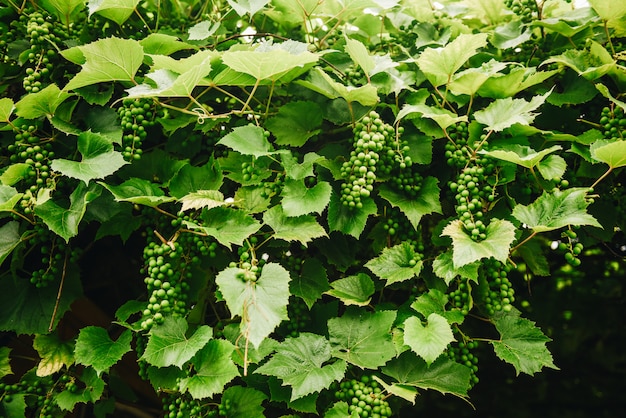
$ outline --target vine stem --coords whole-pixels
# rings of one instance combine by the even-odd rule
[[[60,303],[60,299],[61,299],[64,282],[66,275],[67,262],[68,258],[68,254],[66,253],[64,261],[61,279],[59,286],[59,288],[56,299],[54,308],[52,314],[51,320],[49,325],[48,332],[52,332],[54,328],[54,323],[58,310]]]
[[[590,186],[590,188],[594,188],[613,171],[613,167],[609,167],[609,169],[599,178]]]
[[[533,231],[530,235],[514,247],[511,249],[511,253],[512,253],[529,241],[537,235],[537,231]]]

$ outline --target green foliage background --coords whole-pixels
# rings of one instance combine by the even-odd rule
[[[468,0],[431,2],[427,0],[245,0],[210,1],[180,0],[0,1],[0,417],[91,416],[250,417],[261,416],[482,416],[612,416],[622,409],[624,303],[626,112],[626,8],[621,0],[596,0],[577,5],[565,0]],[[372,396],[344,392],[360,383]]]

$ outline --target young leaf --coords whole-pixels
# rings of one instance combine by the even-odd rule
[[[310,310],[313,305],[329,287],[328,278],[323,264],[317,258],[306,258],[303,263],[301,273],[294,278],[290,284],[290,293],[303,299]]]
[[[82,54],[84,60],[81,71],[72,78],[67,84],[63,90],[67,91],[94,84],[113,81],[132,81],[137,71],[143,62],[144,54],[142,46],[136,41],[129,39],[112,38],[103,38],[86,45],[76,47]],[[66,56],[68,50],[61,53]]]
[[[68,208],[62,207],[53,200],[49,200],[41,205],[35,207],[35,214],[43,220],[51,231],[62,237],[67,243],[71,237],[77,236],[79,225],[85,213],[88,204],[100,195],[101,189],[97,188],[94,184],[88,187],[85,183],[80,183],[76,189],[71,194],[69,198],[70,204]]]
[[[270,155],[274,153],[271,149],[271,145],[265,136],[263,128],[250,124],[248,125],[234,128],[232,132],[228,134],[219,140],[218,144],[226,146],[244,155],[252,155],[257,158],[266,155]]]
[[[182,211],[186,211],[190,209],[212,208],[224,205],[225,203],[223,194],[217,190],[201,190],[187,194],[180,198],[178,202],[182,202]]]
[[[330,200],[332,189],[328,182],[321,181],[311,188],[307,188],[303,180],[298,180],[286,179],[281,194],[282,200],[281,205],[286,216],[295,217],[308,214],[314,212],[320,214],[326,207]]]
[[[132,203],[139,204],[151,207],[155,207],[163,203],[171,202],[176,200],[174,197],[166,196],[162,189],[157,185],[147,180],[136,178],[134,177],[117,186],[111,185],[101,182],[98,183],[108,190],[114,197],[116,202],[122,202],[124,201]]]
[[[178,37],[161,33],[152,33],[139,41],[140,44],[144,49],[145,54],[154,55],[169,56],[181,50],[196,49],[194,45],[180,41]]]
[[[187,337],[188,323],[183,317],[165,317],[164,323],[154,326],[150,331],[150,336],[144,353],[141,358],[151,364],[158,367],[167,367],[173,365],[182,368],[183,364],[188,361],[201,349],[205,346],[212,336],[212,328],[206,325],[201,326],[196,329],[191,336]]]
[[[193,89],[199,85],[202,81],[211,71],[210,58],[206,58],[206,61],[186,69],[183,73],[177,73],[173,71],[165,69],[158,69],[145,75],[154,83],[150,84],[144,83],[140,85],[127,89],[128,97],[191,97]],[[202,112],[197,114],[201,116]]]
[[[396,355],[395,348],[391,338],[391,328],[396,317],[396,312],[392,311],[367,312],[354,308],[349,308],[343,316],[329,319],[328,324],[328,329],[333,356],[344,359],[348,362],[362,368],[369,368],[374,369],[384,364]]]
[[[424,179],[418,196],[414,198],[410,198],[390,188],[383,185],[379,189],[380,196],[389,202],[393,207],[398,207],[407,217],[415,229],[417,228],[423,216],[433,213],[441,214],[442,210],[439,197],[440,191],[437,178],[430,176]]]
[[[225,390],[222,395],[221,402],[227,403],[231,406],[227,414],[227,418],[238,418],[265,417],[263,404],[262,403],[267,397],[264,393],[252,388],[239,386],[232,386]]]
[[[545,101],[551,91],[541,96],[534,96],[529,103],[523,99],[514,99],[510,97],[496,100],[482,110],[474,112],[475,120],[486,126],[485,129],[499,132],[515,124],[530,125],[538,114],[533,112],[538,109]]]
[[[476,282],[478,281],[478,271],[480,264],[479,262],[471,263],[458,268],[455,268],[453,261],[453,251],[446,251],[437,256],[432,265],[433,271],[437,277],[442,278],[447,286],[458,276],[472,280]]]
[[[194,357],[192,361],[195,373],[180,380],[180,389],[183,393],[188,391],[194,399],[201,399],[210,397],[223,391],[225,385],[229,383],[234,378],[239,376],[239,370],[231,358],[235,348],[230,342],[222,339],[214,340],[209,341]]]
[[[411,351],[406,351],[397,358],[392,360],[381,369],[384,374],[394,378],[398,383],[423,389],[433,389],[445,394],[449,393],[454,395],[463,399],[467,398],[467,392],[470,387],[470,369],[444,356],[440,356],[436,361],[429,366],[426,362]]]
[[[128,163],[123,158],[121,153],[113,150],[113,146],[109,138],[93,132],[88,131],[79,135],[77,147],[82,156],[81,162],[63,159],[56,159],[52,161],[51,166],[52,170],[57,171],[69,177],[78,179],[87,184],[93,179],[102,179],[107,176],[116,172],[119,168]]]
[[[464,94],[474,96],[480,88],[487,80],[507,67],[507,63],[500,62],[492,59],[478,67],[470,68],[454,75],[453,80],[449,86],[452,93],[456,95]],[[443,125],[441,129],[445,129]]]
[[[212,22],[208,20],[204,20],[194,25],[188,29],[188,40],[203,40],[207,39],[215,33],[220,27],[220,22]]]
[[[105,387],[105,382],[101,379],[93,368],[85,368],[82,373],[79,379],[81,383],[78,384],[79,388],[83,386],[83,389],[79,389],[75,392],[65,390],[56,395],[54,399],[59,407],[64,411],[72,411],[77,403],[93,403],[101,397]]]
[[[608,164],[611,169],[626,166],[626,141],[619,141],[611,142],[603,140],[599,140],[590,145],[590,149],[591,157],[595,160]]]
[[[236,12],[239,16],[243,16],[246,14],[250,14],[251,17],[269,3],[269,0],[227,0],[230,5]]]
[[[453,265],[455,269],[462,267],[480,259],[492,257],[504,263],[506,262],[509,254],[510,246],[515,239],[515,227],[511,222],[494,218],[490,222],[486,229],[486,238],[481,241],[475,241],[465,232],[463,222],[460,220],[456,219],[449,223],[443,230],[441,236],[448,236],[452,238],[453,244]]]
[[[339,231],[357,238],[359,237],[365,228],[369,216],[377,214],[377,207],[372,199],[362,199],[363,207],[360,209],[351,209],[343,205],[338,195],[333,193],[329,204],[328,215],[328,222],[331,231]]]
[[[564,158],[559,155],[549,155],[537,165],[538,170],[544,179],[553,180],[558,180],[562,178],[565,173],[567,168],[567,164]]]
[[[494,149],[490,151],[479,151],[480,154],[484,154],[491,157],[513,163],[529,169],[533,168],[539,164],[545,156],[563,148],[559,145],[555,145],[551,147],[538,152],[531,148],[530,147],[517,144],[513,144],[499,149]]]
[[[135,10],[136,6],[140,3],[140,0],[89,0],[88,5],[89,14],[90,18],[95,12],[102,16],[115,22],[120,26],[130,17]]]
[[[231,244],[242,245],[244,240],[259,230],[261,224],[257,220],[240,210],[230,208],[222,206],[218,206],[208,210],[203,211],[199,220],[193,221],[184,221],[184,225],[191,229],[200,231],[214,238],[223,245],[230,248]]]
[[[364,106],[373,106],[377,104],[379,100],[377,89],[373,85],[368,84],[358,87],[346,86],[333,80],[331,76],[326,73],[318,67],[314,67],[309,73],[307,80],[297,80],[295,83],[299,84],[331,99],[343,98],[346,102],[350,103],[357,102]]]
[[[346,305],[366,306],[370,303],[371,297],[375,291],[374,283],[370,277],[363,273],[358,273],[357,275],[349,276],[330,283],[331,289],[324,293],[335,297],[341,300]]]
[[[448,302],[448,298],[446,294],[436,289],[431,289],[426,293],[421,295],[411,304],[411,308],[418,312],[426,318],[429,318],[430,315],[434,313],[443,317],[447,320],[449,324],[457,323],[459,324],[464,321],[464,317],[458,309],[453,309],[450,311],[446,311],[445,309]],[[405,339],[406,337],[406,328],[405,330]]]
[[[121,359],[124,354],[131,350],[131,346],[132,334],[130,330],[125,331],[118,337],[117,341],[113,341],[109,336],[107,331],[103,328],[95,326],[90,326],[81,329],[78,337],[76,341],[75,352],[76,362],[88,366],[92,366],[96,371],[100,375],[108,370]]]
[[[266,211],[263,216],[264,223],[270,226],[274,231],[274,238],[289,241],[298,241],[304,245],[316,238],[327,237],[327,233],[314,217],[309,215],[305,215],[294,217],[287,217],[281,206],[276,206]]]
[[[11,221],[0,227],[0,266],[8,256],[17,246],[21,241],[19,230],[19,223],[15,221]]]
[[[61,341],[56,334],[45,335],[39,334],[34,337],[33,347],[37,352],[40,358],[36,372],[37,377],[42,377],[49,376],[59,371],[64,367],[68,367],[74,364],[74,341]]]
[[[239,278],[240,268],[228,268],[220,272],[215,280],[232,315],[241,317],[241,334],[252,343],[254,347],[258,348],[262,341],[284,320],[288,320],[286,308],[288,304],[289,294],[289,283],[291,279],[288,271],[278,264],[274,263],[267,263],[262,268],[260,277],[256,281],[246,280]]]
[[[346,38],[345,50],[349,55],[353,62],[359,66],[363,70],[364,74],[368,77],[372,74],[372,71],[376,65],[376,63],[373,56],[370,56],[369,52],[363,43],[357,40],[349,38]]]
[[[412,245],[407,240],[391,248],[385,248],[379,256],[367,262],[365,266],[380,278],[386,281],[386,286],[398,282],[408,280],[420,274],[423,264]]]
[[[589,202],[586,200],[587,188],[570,188],[562,191],[557,189],[550,193],[546,191],[532,203],[526,206],[519,204],[514,207],[512,213],[514,217],[525,224],[535,232],[544,232],[562,228],[569,225],[589,225],[601,228],[601,226],[595,218],[586,212]]]
[[[436,87],[450,82],[454,73],[461,68],[466,61],[475,55],[477,50],[487,45],[487,40],[488,36],[485,32],[480,34],[462,34],[442,48],[428,48],[421,53],[416,62],[421,71],[423,71],[430,82]]]
[[[501,312],[493,318],[494,324],[501,336],[500,341],[492,341],[491,343],[497,356],[504,361],[514,366],[516,370],[516,374],[523,373],[533,375],[544,367],[552,368],[558,370],[553,361],[552,356],[546,347],[546,343],[552,340],[543,334],[539,328],[536,328],[534,322],[520,317],[520,312],[516,310],[508,312]]]
[[[405,104],[402,109],[398,114],[396,118],[396,122],[408,117],[408,119],[423,118],[431,119],[436,122],[443,131],[450,126],[459,122],[467,121],[467,115],[459,116],[448,110],[434,107],[423,104]]]
[[[437,313],[431,313],[427,319],[427,324],[424,326],[419,318],[415,316],[408,317],[404,323],[404,343],[409,346],[417,354],[424,359],[429,367],[445,350],[451,341],[455,340],[450,325],[446,319]]]
[[[296,338],[286,338],[284,342],[280,344],[276,352],[269,361],[257,369],[255,373],[277,377],[283,381],[283,385],[288,385],[292,387],[291,401],[301,398],[309,394],[328,388],[332,382],[342,380],[346,370],[346,361],[338,360],[328,363],[331,359],[331,347],[327,339],[319,335],[308,333],[302,333]]]
[[[277,115],[267,120],[265,124],[266,128],[276,137],[276,144],[297,147],[301,147],[310,139],[314,137],[320,132],[323,116],[322,109],[317,103],[309,101],[296,101],[287,103],[279,108]]]

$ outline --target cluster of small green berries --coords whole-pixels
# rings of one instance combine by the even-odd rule
[[[61,415],[61,411],[54,401],[52,396],[50,396],[52,387],[56,385],[55,390],[63,390],[62,380],[62,375],[57,385],[48,377],[42,379],[37,377],[29,371],[20,381],[10,384],[0,382],[0,403],[9,404],[15,400],[16,395],[23,395],[27,405],[27,413],[32,414],[26,416],[36,416],[39,418],[55,418]]]
[[[422,175],[412,166],[393,174],[387,182],[387,183],[392,189],[411,199],[417,198],[421,189],[423,181]]]
[[[392,416],[392,411],[378,383],[369,376],[365,375],[358,380],[354,379],[344,381],[339,384],[339,388],[335,393],[335,398],[340,401],[344,401],[348,403],[349,407],[349,414],[356,412],[360,418],[361,417],[379,418]]]
[[[459,278],[456,283],[456,288],[448,293],[449,301],[451,305],[455,308],[459,309],[461,313],[465,316],[467,316],[472,307],[473,302],[471,293],[472,289],[469,279],[465,278]]]
[[[39,289],[46,286],[60,276],[64,264],[77,262],[81,254],[81,250],[69,247],[60,237],[50,231],[43,225],[35,225],[33,237],[29,240],[29,244],[33,247],[39,246],[39,250],[41,257],[41,267],[32,271],[30,281],[34,285]]]
[[[536,0],[505,0],[505,5],[519,17],[521,21],[525,23],[529,23],[538,18],[538,6]]]
[[[143,152],[142,145],[148,134],[147,128],[154,126],[157,118],[163,116],[163,112],[159,109],[156,101],[151,98],[139,98],[133,99],[127,98],[122,101],[122,105],[118,110],[121,126],[124,132],[122,139],[122,153],[125,160],[130,161],[140,159]]]
[[[145,352],[147,346],[148,340],[148,333],[135,333],[135,352],[137,357],[138,371],[138,375],[142,380],[148,381],[149,377],[148,372],[149,366],[148,362],[142,359],[141,358]]]
[[[264,198],[270,198],[280,193],[284,185],[285,173],[283,172],[276,172],[272,180],[263,182],[263,190],[261,193]]]
[[[421,228],[415,229],[405,215],[397,208],[390,208],[386,211],[387,215],[386,219],[382,220],[382,226],[389,236],[389,244],[390,246],[398,244],[402,242],[407,242],[411,244],[416,253],[416,257],[410,261],[410,266],[414,266],[418,262],[423,259],[423,255],[425,248],[423,242]]]
[[[147,276],[144,281],[150,294],[147,307],[143,312],[143,319],[140,326],[146,330],[157,324],[162,324],[166,315],[183,316],[187,313],[187,303],[189,287],[187,280],[193,275],[187,265],[189,261],[184,253],[185,249],[179,242],[158,243],[150,242],[144,249],[143,255]]]
[[[624,110],[620,107],[608,108],[610,107],[604,107],[601,112],[601,116],[599,122],[603,129],[603,134],[606,139],[613,140],[624,140],[626,135],[626,118],[624,114]]]
[[[567,263],[573,267],[577,267],[581,265],[581,261],[579,256],[582,252],[584,248],[583,244],[578,240],[578,236],[575,230],[570,227],[561,234],[561,240],[557,242],[556,249],[564,253],[564,257]]]
[[[368,82],[366,78],[365,79],[365,74],[363,70],[358,66],[354,65],[347,68],[344,72],[344,78],[347,84],[351,86],[360,86]]]
[[[218,243],[214,240],[208,237],[190,233],[180,233],[177,237],[177,241],[180,246],[185,249],[186,253],[185,257],[194,264],[200,262],[202,257],[216,258],[218,247]],[[184,227],[184,221],[192,221],[192,217],[181,212],[178,214],[176,219],[172,219],[171,226],[177,229]]]
[[[477,375],[478,369],[478,358],[473,351],[478,347],[478,342],[474,341],[468,341],[466,342],[462,341],[457,344],[451,344],[448,346],[447,353],[450,359],[469,368],[470,370],[470,386],[472,387],[478,383],[479,379]]]
[[[491,258],[484,261],[482,267],[482,273],[479,280],[483,281],[480,287],[482,300],[484,309],[489,316],[493,316],[497,311],[510,311],[512,308],[512,304],[515,300],[515,292],[513,287],[508,278],[508,274],[510,267],[497,260]]]
[[[204,413],[203,407],[198,400],[192,399],[189,395],[184,395],[178,392],[168,393],[164,394],[161,401],[164,414],[164,418],[185,418],[211,416]]]
[[[24,194],[20,202],[20,210],[26,215],[31,214],[39,193],[40,189],[45,188],[54,189],[54,184],[53,173],[50,168],[49,164],[50,160],[54,158],[55,154],[52,148],[52,142],[41,138],[38,134],[39,128],[37,124],[33,122],[32,124],[25,123],[15,127],[15,142],[6,147],[10,154],[9,158],[11,163],[24,163],[29,166],[25,177],[22,181]]]
[[[450,190],[455,193],[455,198],[456,204],[455,209],[458,217],[463,223],[465,230],[474,241],[480,241],[486,239],[486,228],[487,226],[483,220],[483,208],[484,202],[492,202],[495,198],[493,189],[485,180],[485,170],[481,167],[465,167],[459,174],[456,181],[449,183]]]
[[[362,198],[369,198],[373,190],[376,179],[376,171],[381,152],[385,151],[388,140],[387,139],[394,131],[393,127],[383,122],[376,111],[372,111],[355,125],[354,131],[353,150],[350,155],[349,161],[345,161],[340,169],[344,181],[341,192],[341,201],[344,206],[353,209],[359,209],[363,207]]]
[[[307,328],[311,323],[311,318],[309,310],[305,302],[300,298],[292,295],[289,299],[289,303],[287,307],[288,317],[289,319],[280,324],[277,334],[289,337],[298,337],[301,331]]]

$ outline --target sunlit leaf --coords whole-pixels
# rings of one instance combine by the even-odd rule
[[[374,282],[372,280],[369,276],[363,273],[359,273],[356,275],[350,276],[330,282],[331,289],[324,293],[339,299],[346,305],[364,306],[368,305],[375,290]]]

